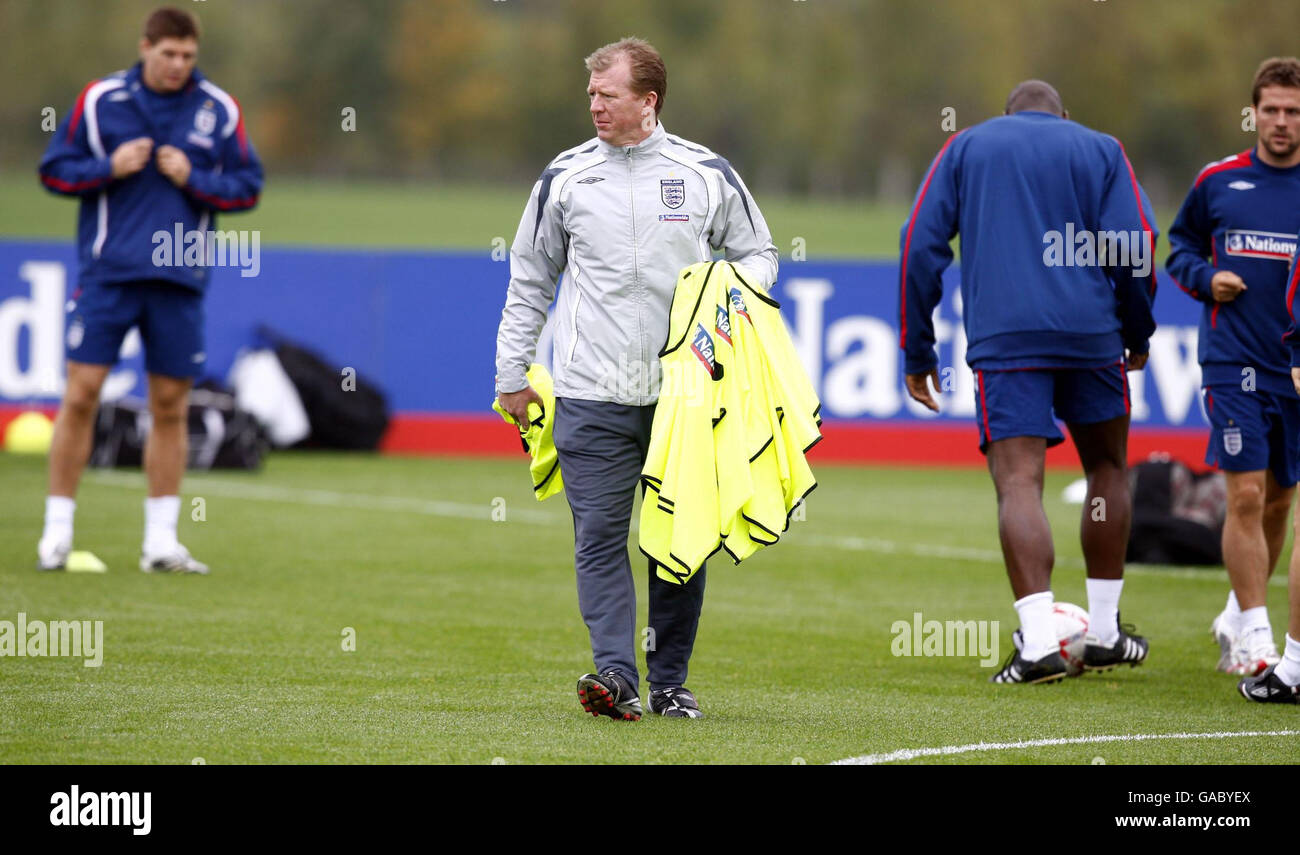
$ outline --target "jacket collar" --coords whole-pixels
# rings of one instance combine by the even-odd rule
[[[134,93],[144,86],[142,78],[142,62],[137,61],[133,66],[125,71],[123,75],[128,89]],[[179,92],[184,95],[191,95],[205,78],[197,67],[192,72],[190,79]]]
[[[656,126],[649,136],[636,145],[630,146],[615,146],[598,139],[599,148],[606,157],[625,157],[629,155],[637,158],[650,156],[655,153],[666,143],[667,134],[661,122],[656,122]]]

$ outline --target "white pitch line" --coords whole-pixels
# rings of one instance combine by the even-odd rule
[[[210,478],[188,477],[184,481],[186,492],[249,500],[385,511],[403,511],[427,515],[491,521],[493,508],[489,503],[472,504],[403,497],[350,493],[259,484],[246,484]],[[146,483],[143,475],[115,472],[96,472],[87,476],[88,481],[106,486],[143,489]],[[565,516],[533,510],[510,508],[507,514],[507,519],[544,524],[557,524],[564,521]]]
[[[926,757],[949,756],[969,753],[1073,745],[1162,740],[1202,740],[1253,737],[1283,737],[1300,735],[1300,730],[1270,731],[1107,735],[1086,737],[1041,739],[1001,743],[981,743],[933,748],[903,749],[886,753],[864,755],[835,761],[830,765],[874,765]]]
[[[382,511],[402,511],[427,515],[486,521],[491,521],[492,506],[404,497],[349,493],[261,484],[250,484],[211,478],[187,477],[184,483],[193,492],[240,499]],[[785,543],[860,552],[944,559],[1001,565],[1004,560],[1000,551],[939,544],[901,542],[878,538],[805,534],[793,528]],[[1223,583],[1227,581],[1226,571],[1128,566],[1125,575],[1146,575]],[[144,488],[144,475],[106,470],[89,473],[86,480],[102,485],[127,488]],[[569,521],[569,514],[527,509],[509,509],[509,520],[542,525],[563,525]],[[1056,561],[1057,568],[1084,569],[1084,561],[1074,558],[1061,558]],[[1272,587],[1287,587],[1287,575],[1275,573],[1269,582]],[[633,532],[639,530],[634,516],[631,527]]]

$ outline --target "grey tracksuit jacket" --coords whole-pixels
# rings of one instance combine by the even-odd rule
[[[509,287],[497,337],[496,386],[498,393],[519,391],[527,385],[526,375],[558,284],[564,278],[555,310],[553,361],[554,388],[556,396],[633,405],[654,404],[659,394],[659,350],[665,345],[672,297],[679,271],[692,263],[710,260],[718,249],[767,290],[778,276],[778,253],[762,214],[742,181],[726,161],[709,150],[669,134],[658,124],[652,134],[636,146],[616,147],[594,138],[561,154],[551,162],[533,188],[511,250]]]

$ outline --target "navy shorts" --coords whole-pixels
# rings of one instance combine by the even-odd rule
[[[67,360],[98,365],[112,365],[117,362],[123,341],[132,327],[138,327],[144,345],[146,369],[150,373],[177,378],[193,378],[199,376],[205,366],[203,294],[166,281],[145,280],[110,284],[90,284],[78,289],[67,305],[65,352]]]
[[[980,431],[980,450],[986,453],[989,442],[1015,437],[1044,437],[1049,447],[1060,444],[1064,438],[1053,416],[1069,424],[1092,424],[1107,421],[1130,413],[1130,401],[1125,365],[1121,360],[1109,365],[1085,369],[1057,368],[976,371],[976,413]]]
[[[1224,470],[1236,472],[1271,470],[1280,486],[1290,487],[1300,480],[1300,398],[1260,390],[1246,391],[1235,385],[1215,386],[1204,388],[1205,404],[1211,427],[1205,462]]]

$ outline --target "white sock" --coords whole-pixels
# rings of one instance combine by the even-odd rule
[[[1239,626],[1240,635],[1244,636],[1254,630],[1265,630],[1272,638],[1272,632],[1266,606],[1259,606],[1242,611]]]
[[[42,540],[64,540],[71,542],[73,534],[73,528],[76,500],[66,496],[47,496],[46,503],[44,527]]]
[[[1029,595],[1015,602],[1014,606],[1018,612],[1023,639],[1022,658],[1028,661],[1035,661],[1059,650],[1052,614],[1053,595],[1050,590]]]
[[[1300,685],[1300,642],[1295,639],[1288,633],[1285,637],[1285,648],[1282,661],[1276,666],[1274,672],[1283,683],[1290,686]]]
[[[1234,590],[1230,590],[1227,599],[1223,612],[1226,628],[1230,630],[1234,633],[1240,633],[1240,625],[1241,611],[1239,603]]]
[[[176,532],[180,506],[180,496],[162,496],[150,498],[144,500],[145,519],[144,553],[152,555],[174,551],[178,541]]]
[[[1123,585],[1123,579],[1101,579],[1087,578],[1086,587],[1089,606],[1089,632],[1096,637],[1101,644],[1108,646],[1114,645],[1119,636],[1118,617],[1118,608]]]

